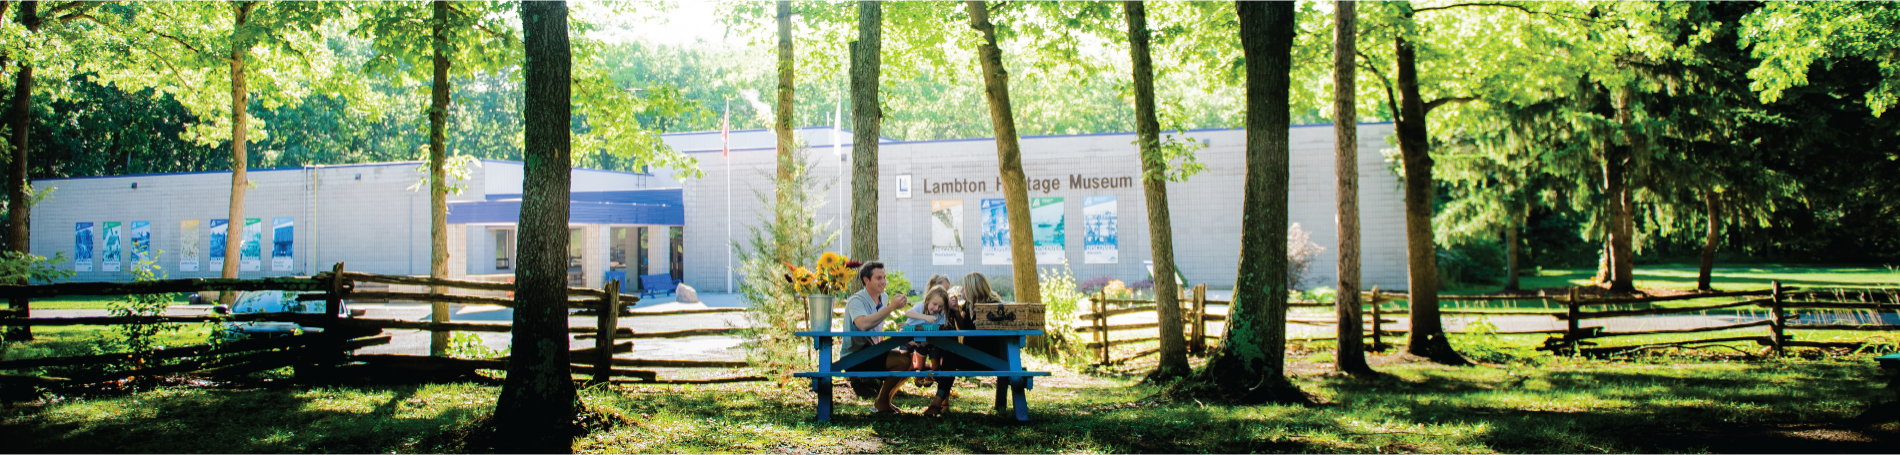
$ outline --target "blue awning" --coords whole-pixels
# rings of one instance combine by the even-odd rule
[[[569,205],[569,222],[575,224],[626,224],[684,226],[683,191],[678,188],[660,189],[571,193]],[[455,202],[448,204],[447,224],[518,224],[521,204],[520,194],[488,195],[485,201]]]

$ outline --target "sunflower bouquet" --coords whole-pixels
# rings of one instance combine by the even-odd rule
[[[807,267],[785,264],[788,271],[785,277],[798,295],[840,295],[847,289],[855,270],[861,264],[837,253],[825,252],[812,267]]]

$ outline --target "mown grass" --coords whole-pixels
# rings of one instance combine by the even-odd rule
[[[112,326],[34,326],[34,341],[0,343],[0,360],[14,360],[34,358],[75,356],[127,352],[122,343],[123,337]],[[214,328],[208,323],[181,324],[179,330],[160,333],[153,338],[156,346],[184,346],[205,344]],[[45,374],[49,371],[44,368],[23,370],[3,370],[15,374]]]
[[[1838,267],[1784,264],[1752,264],[1745,267],[1713,267],[1711,285],[1718,290],[1747,290],[1766,289],[1777,279],[1785,286],[1796,286],[1812,290],[1842,287],[1855,288],[1900,288],[1900,269],[1875,266],[1860,267],[1846,266]],[[1634,270],[1634,285],[1641,289],[1670,289],[1695,290],[1699,271],[1696,264],[1639,264]],[[1526,289],[1557,288],[1590,284],[1596,269],[1545,269],[1520,271],[1520,287]],[[1440,291],[1444,294],[1477,294],[1497,291],[1501,284],[1459,284]]]
[[[649,453],[763,452],[942,453],[1588,452],[1871,451],[1900,432],[1895,421],[1851,428],[1837,425],[1893,394],[1878,387],[1876,369],[1866,355],[1745,361],[1656,356],[1613,362],[1555,356],[1539,362],[1457,368],[1406,362],[1381,364],[1382,378],[1356,379],[1324,374],[1300,374],[1292,380],[1321,404],[1240,406],[1152,399],[1159,388],[1128,378],[1081,375],[1033,360],[1030,368],[1057,371],[1030,393],[1032,422],[1021,424],[989,410],[991,389],[960,385],[952,411],[940,418],[870,415],[868,403],[842,390],[832,423],[814,422],[814,396],[801,382],[684,386],[614,386],[583,389],[587,406],[625,424],[576,438],[575,451]],[[452,384],[356,388],[222,390],[174,388],[113,397],[67,398],[8,407],[0,419],[0,433],[9,434],[14,452],[450,452],[469,450],[456,438],[495,404],[496,387]],[[925,405],[924,391],[900,397],[897,405],[915,411]],[[1849,435],[1843,438],[1801,436],[1815,427]]]

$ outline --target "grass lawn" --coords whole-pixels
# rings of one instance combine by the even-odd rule
[[[1768,288],[1773,280],[1780,280],[1784,286],[1796,286],[1812,290],[1841,287],[1856,288],[1900,288],[1900,271],[1883,267],[1837,267],[1769,264],[1752,264],[1738,267],[1717,267],[1712,270],[1712,286],[1719,290],[1748,290]],[[1695,264],[1639,264],[1635,270],[1635,286],[1644,289],[1678,289],[1691,290],[1695,288],[1699,271]],[[1596,269],[1545,269],[1540,271],[1521,271],[1520,287],[1527,289],[1555,288],[1590,284]],[[1443,294],[1476,294],[1496,291],[1502,286],[1498,284],[1466,285],[1444,290]]]
[[[41,298],[33,299],[30,303],[32,309],[36,310],[73,309],[96,309],[101,310],[108,309],[115,300],[114,298],[97,296],[59,296],[61,297]],[[180,305],[188,303],[187,299],[181,297],[174,300],[171,304]]]
[[[1848,423],[1872,403],[1894,397],[1876,383],[1877,371],[1866,354],[1748,361],[1649,356],[1621,362],[1551,357],[1536,362],[1459,368],[1411,362],[1400,356],[1374,357],[1387,377],[1362,380],[1322,374],[1296,374],[1294,382],[1321,403],[1314,406],[1274,405],[1243,406],[1150,400],[1157,389],[1131,378],[1077,374],[1033,359],[1030,368],[1056,371],[1030,392],[1032,422],[1019,424],[989,411],[990,390],[960,384],[952,411],[941,418],[870,415],[868,403],[843,390],[831,424],[813,421],[814,396],[801,382],[682,386],[615,386],[584,389],[584,402],[623,424],[576,438],[573,449],[581,452],[698,453],[712,452],[1133,453],[1365,452],[1882,452],[1900,440],[1900,422]],[[0,430],[18,452],[480,452],[480,447],[464,447],[459,435],[496,404],[497,387],[465,384],[355,388],[171,388],[114,397],[56,399],[8,406],[0,416]],[[918,388],[897,403],[915,412],[927,402]],[[1308,354],[1295,362],[1325,360]]]

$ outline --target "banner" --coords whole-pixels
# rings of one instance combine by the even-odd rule
[[[121,222],[111,221],[103,223],[103,233],[102,237],[104,241],[101,270],[107,272],[116,272],[121,270],[122,251],[120,242],[121,232]]]
[[[1030,198],[1030,206],[1036,262],[1043,265],[1058,264],[1064,261],[1066,255],[1064,197],[1042,197],[1040,198]]]
[[[980,203],[984,214],[984,224],[982,254],[982,265],[1011,265],[1011,258],[1009,228],[1005,199],[995,199],[982,199]]]
[[[92,266],[94,242],[93,222],[77,222],[75,226],[74,272],[92,272]]]
[[[933,200],[931,204],[932,232],[932,265],[964,265],[965,253],[961,236],[961,227],[963,223],[963,200]]]
[[[199,259],[201,252],[198,229],[200,224],[199,220],[193,219],[180,221],[180,254],[179,271],[199,271]]]
[[[262,224],[260,218],[245,218],[242,233],[242,241],[240,248],[239,271],[261,271],[261,236]]]
[[[1085,196],[1083,216],[1086,228],[1084,244],[1084,264],[1118,264],[1118,205],[1116,195],[1107,196]]]
[[[210,269],[222,271],[224,266],[228,232],[228,219],[213,219],[209,221],[210,239]]]
[[[273,247],[271,255],[271,271],[292,271],[293,259],[292,249],[294,242],[294,225],[292,217],[275,217],[273,221]]]
[[[151,246],[151,229],[149,221],[131,221],[130,226],[130,239],[132,247],[131,259],[135,266],[141,266],[144,262],[153,260]]]

